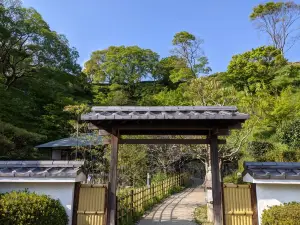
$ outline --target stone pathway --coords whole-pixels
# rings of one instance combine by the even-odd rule
[[[194,186],[183,191],[183,192],[173,195],[168,198],[163,202],[152,209],[137,225],[152,225],[156,224],[157,225],[161,224],[168,225],[174,224],[183,225],[196,225],[193,214],[196,207],[202,204],[205,204],[205,194],[203,188],[201,188],[199,182],[196,181]]]

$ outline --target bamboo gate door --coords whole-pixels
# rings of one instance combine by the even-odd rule
[[[248,184],[243,185],[227,184],[223,184],[223,225],[258,225],[257,211],[256,204],[256,195],[255,184],[248,185]]]

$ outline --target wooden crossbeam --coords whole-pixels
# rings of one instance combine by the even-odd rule
[[[122,129],[124,130],[119,130],[120,135],[141,135],[142,132],[144,136],[145,135],[184,135],[203,136],[207,136],[211,134],[210,130],[190,130],[186,129],[172,130],[155,130],[151,129],[145,130],[135,130],[137,129],[130,130]],[[217,135],[220,136],[225,136],[230,135],[230,133],[228,129],[220,129],[217,131]],[[106,136],[111,135],[110,131],[105,130],[102,128],[97,128],[99,129],[98,134],[99,132],[99,136]]]
[[[209,144],[211,140],[207,139],[119,139],[119,144]],[[226,140],[223,140],[219,139],[218,142],[218,144],[226,144]]]

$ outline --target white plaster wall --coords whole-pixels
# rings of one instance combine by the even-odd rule
[[[48,195],[54,199],[59,199],[62,204],[64,207],[69,217],[69,225],[73,224],[72,223],[73,202],[74,190],[74,183],[21,183],[11,182],[9,183],[0,183],[0,193],[11,192],[9,191],[17,190],[23,190],[27,188],[30,192],[35,192],[38,194],[44,194]]]
[[[300,185],[294,184],[276,184],[272,183],[274,184],[256,184],[257,199],[258,213],[259,224],[261,224],[261,217],[264,209],[266,209],[271,206],[275,205],[279,205],[283,203],[291,202],[293,201],[300,202]]]

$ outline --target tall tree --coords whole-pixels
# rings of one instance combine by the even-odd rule
[[[92,53],[91,57],[85,64],[85,68],[84,70],[89,77],[90,77],[90,81],[97,83],[100,82],[106,82],[110,84],[114,83],[121,84],[135,84],[139,82],[144,78],[145,78],[152,73],[158,61],[159,55],[149,49],[143,49],[137,46],[110,46],[108,49],[95,51]]]
[[[186,73],[187,75],[192,73],[188,67],[187,63],[184,59],[177,56],[168,56],[170,57],[163,58],[160,60],[157,66],[155,71],[154,78],[165,85],[169,86],[173,86],[172,84],[177,82],[179,77],[178,74],[182,74]]]
[[[80,72],[80,67],[76,62],[78,55],[77,51],[69,46],[67,39],[62,35],[60,35],[50,29],[48,25],[43,19],[41,15],[33,8],[25,8],[13,1],[5,1],[0,7],[0,75],[7,87],[11,86],[17,79],[27,76],[32,76],[42,68],[50,68],[75,74]]]
[[[284,52],[288,51],[300,38],[300,25],[299,21],[300,17],[300,5],[290,1],[288,2],[269,2],[264,4],[260,4],[254,8],[250,16],[250,19],[255,22],[257,29],[267,34],[271,40],[273,45],[277,48]]]
[[[204,53],[201,47],[203,40],[197,38],[192,34],[185,31],[181,31],[183,32],[176,33],[173,38],[172,43],[174,46],[172,53],[178,57],[183,59],[186,63],[189,69],[190,70],[182,69],[177,72],[177,76],[173,75],[173,80],[186,80],[198,77],[199,74],[203,73],[206,74],[212,70],[208,67],[207,68],[208,61],[207,57],[205,57]]]
[[[109,85],[111,90],[119,92],[118,96],[111,92],[111,98],[114,102],[118,102],[125,105],[128,103],[132,104],[135,100],[139,98],[139,93],[136,93],[141,82],[143,80],[150,77],[151,79],[159,59],[158,54],[148,49],[143,49],[137,46],[111,46],[107,49],[93,52],[90,59],[86,62],[84,71],[89,78],[90,82],[97,84],[105,83]],[[103,96],[103,92],[98,96],[98,100],[103,103],[103,97],[105,98],[110,92],[108,94]],[[121,97],[123,101],[118,101],[115,97]],[[123,99],[125,95],[127,99]]]
[[[270,46],[263,46],[244,53],[239,55],[234,55],[228,66],[227,72],[221,75],[225,83],[232,85],[239,91],[246,89],[250,91],[254,90],[257,83],[268,85],[274,79],[276,71],[283,66],[287,64],[287,60],[283,56],[280,50],[274,47]]]

